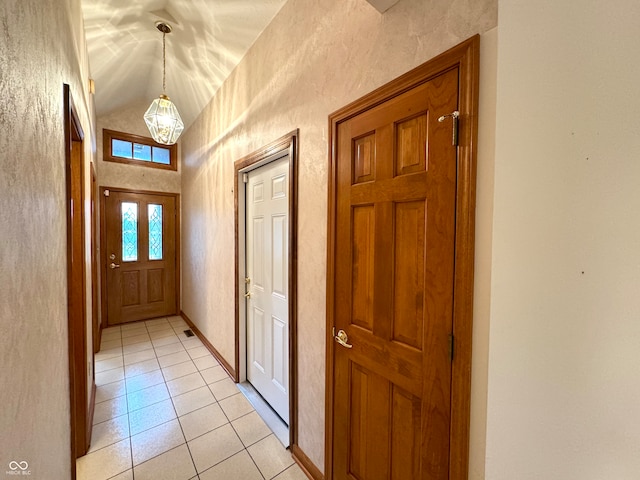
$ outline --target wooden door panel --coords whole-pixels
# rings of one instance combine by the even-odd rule
[[[105,215],[106,245],[105,252],[107,323],[111,325],[169,315],[177,314],[177,254],[176,250],[177,238],[177,196],[168,194],[151,194],[115,191],[111,190],[105,198]]]
[[[392,333],[391,337],[394,341],[417,349],[422,350],[423,335],[425,267],[425,258],[424,245],[426,204],[422,201],[395,203],[394,222],[394,257],[395,255],[393,298],[394,312],[392,320]]]
[[[338,125],[337,148],[335,326],[347,333],[352,348],[336,347],[334,358],[334,479],[352,478],[361,480],[422,478],[438,480],[448,478],[451,364],[447,346],[452,327],[456,152],[451,146],[451,130],[435,120],[457,108],[458,71],[454,69]]]

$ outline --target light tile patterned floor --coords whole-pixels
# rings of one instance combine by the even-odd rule
[[[103,331],[101,349],[96,356],[95,371],[97,390],[90,452],[77,460],[77,480],[303,480],[307,478],[222,368],[197,337],[187,337],[183,332],[190,327],[179,317],[171,317],[107,328]]]

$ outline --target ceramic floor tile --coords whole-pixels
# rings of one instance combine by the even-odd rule
[[[122,342],[123,346],[125,346],[138,343],[142,343],[150,341],[150,336],[146,333],[142,334],[136,335],[129,337],[123,337]]]
[[[202,346],[203,347],[188,348],[187,351],[188,353],[191,357],[193,359],[206,356],[211,355],[211,354],[206,347]]]
[[[121,379],[121,381],[111,383],[104,385],[98,386],[96,387],[95,402],[97,404],[126,394],[125,381]]]
[[[166,367],[177,364],[185,362],[192,360],[185,350],[178,352],[158,357],[158,360],[161,367]]]
[[[294,464],[278,475],[273,480],[308,480],[307,476],[298,465],[294,463]]]
[[[134,322],[123,324],[120,327],[122,332],[124,333],[125,331],[138,329],[139,328],[146,328],[144,320],[139,322]]]
[[[183,351],[186,351],[180,341],[166,345],[159,346],[155,348],[154,346],[157,357],[165,356],[171,354]]]
[[[98,373],[95,374],[95,382],[96,386],[100,386],[119,381],[124,379],[124,369],[121,367],[117,368]]]
[[[122,340],[119,338],[111,340],[104,340],[104,338],[101,342],[100,349],[102,350],[106,350],[122,346]]]
[[[100,360],[96,360],[94,369],[95,373],[99,373],[116,368],[123,366],[123,360],[122,356],[115,356],[108,359]]]
[[[189,451],[186,445],[182,445],[159,455],[143,463],[138,465],[134,468],[136,480],[188,480],[192,478],[197,474]]]
[[[169,399],[169,393],[164,383],[162,383],[157,385],[134,392],[127,395],[128,411],[131,412],[160,402]]]
[[[129,419],[131,435],[134,435],[170,421],[176,418],[175,410],[170,399],[169,399],[129,413]]]
[[[221,400],[239,393],[239,391],[233,381],[227,377],[222,380],[209,384],[209,387],[214,395],[217,401]]]
[[[128,354],[141,351],[148,350],[153,348],[153,346],[150,340],[144,342],[127,345],[122,348],[124,354]]]
[[[182,363],[177,364],[162,368],[162,371],[166,381],[169,381],[190,374],[195,373],[198,371],[193,362],[189,360],[189,361]]]
[[[245,449],[238,453],[218,464],[200,474],[200,480],[228,480],[232,479],[243,480],[264,480],[262,475]]]
[[[233,421],[232,425],[237,434],[245,446],[245,448],[267,437],[272,433],[270,429],[255,411],[252,412]]]
[[[203,347],[203,343],[202,342],[199,338],[194,336],[195,337],[189,337],[181,340],[183,345],[187,350],[195,348]]]
[[[122,331],[121,335],[123,339],[141,335],[143,335],[147,334],[147,330],[145,326],[141,325],[142,326],[137,326],[134,328],[127,329]]]
[[[219,404],[229,419],[231,421],[232,421],[251,412],[253,409],[252,405],[247,401],[243,394],[240,393],[226,398],[220,401]]]
[[[156,358],[128,365],[125,366],[125,377],[128,378],[139,375],[151,372],[160,368],[160,366]]]
[[[129,436],[129,430],[128,415],[124,414],[107,421],[93,425],[92,430],[91,443],[89,453],[90,453],[128,438]]]
[[[179,338],[175,335],[165,337],[152,340],[152,342],[154,347],[158,347],[180,342]]]
[[[167,386],[172,397],[176,396],[206,385],[204,381],[199,373],[193,373],[167,382]]]
[[[150,337],[152,341],[155,340],[167,337],[175,336],[175,333],[173,329],[169,327],[169,329],[161,330],[157,330],[149,333]]]
[[[148,331],[150,334],[154,332],[165,331],[169,331],[173,333],[173,329],[172,325],[168,322],[163,322],[165,323],[161,323],[152,325],[147,325],[146,327]]]
[[[109,341],[119,339],[121,339],[121,332],[119,328],[117,329],[104,329],[101,334],[100,337],[101,337],[101,341]]]
[[[231,426],[227,424],[219,428],[197,438],[188,443],[190,451],[198,472],[202,472],[237,453],[243,449],[243,445]]]
[[[127,413],[127,404],[125,396],[121,396],[95,404],[93,421],[94,425],[117,417]]]
[[[133,474],[133,470],[130,469],[120,474],[110,478],[109,480],[134,480]]]
[[[185,443],[185,440],[179,423],[177,419],[163,424],[131,437],[131,443],[133,459],[133,465],[135,466]]]
[[[272,478],[292,465],[294,461],[289,451],[288,452],[274,435],[271,435],[251,446],[247,449],[254,461],[265,478],[270,479]]]
[[[214,397],[209,388],[205,386],[191,391],[184,394],[173,397],[172,399],[177,415],[180,416],[216,402]]]
[[[116,347],[111,349],[102,349],[97,353],[95,355],[95,360],[100,361],[115,357],[121,357],[123,353],[123,347]]]
[[[221,426],[229,422],[227,418],[218,404],[215,403],[189,413],[179,418],[186,440],[189,441]]]
[[[145,323],[147,327],[160,325],[169,324],[169,322],[166,317],[161,317],[163,318],[159,318],[145,321],[144,323]]]
[[[192,328],[185,322],[177,322],[175,323],[171,323],[172,327],[176,333],[184,333],[185,330],[188,330]]]
[[[124,354],[124,365],[128,365],[148,360],[155,359],[156,355],[155,351],[151,348],[135,352],[127,353]]]
[[[214,383],[226,379],[230,379],[227,373],[221,366],[217,365],[206,369],[201,369],[201,374],[205,380],[207,384]],[[203,357],[194,359],[194,365],[199,360],[203,359],[212,358],[210,357]]]
[[[129,439],[125,439],[117,443],[101,449],[77,459],[77,480],[106,480],[131,468],[131,451]]]
[[[195,359],[194,362],[198,369],[202,371],[214,367],[219,366],[219,364],[215,358],[212,355],[200,357]]]
[[[145,374],[132,377],[126,379],[126,388],[128,393],[130,393],[162,383],[164,383],[164,378],[160,369],[155,371]]]

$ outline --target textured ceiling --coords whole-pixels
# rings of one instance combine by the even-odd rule
[[[155,27],[156,20],[171,23],[174,32],[167,35],[166,93],[176,104],[186,126],[190,125],[257,38],[287,0],[82,0],[91,73],[96,85],[95,103],[98,117],[143,99],[149,102],[162,92],[162,35]]]

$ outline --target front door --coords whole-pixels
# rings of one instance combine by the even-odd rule
[[[248,173],[248,181],[246,189],[246,242],[247,320],[247,379],[288,425],[289,423],[289,315],[288,311],[289,293],[288,289],[289,233],[289,155],[281,158]]]
[[[118,191],[111,189],[103,189],[106,247],[103,253],[106,283],[107,325],[115,325],[127,322],[177,314],[176,246],[177,196],[170,194],[153,194]]]
[[[333,232],[331,301],[333,370],[329,375],[332,413],[330,420],[330,478],[367,480],[450,479],[450,442],[452,427],[452,344],[454,329],[454,292],[456,264],[457,149],[454,137],[459,106],[460,67],[455,65],[433,73],[409,90],[405,86],[398,94],[355,115],[343,112],[343,118],[334,123],[333,197],[334,215]]]

